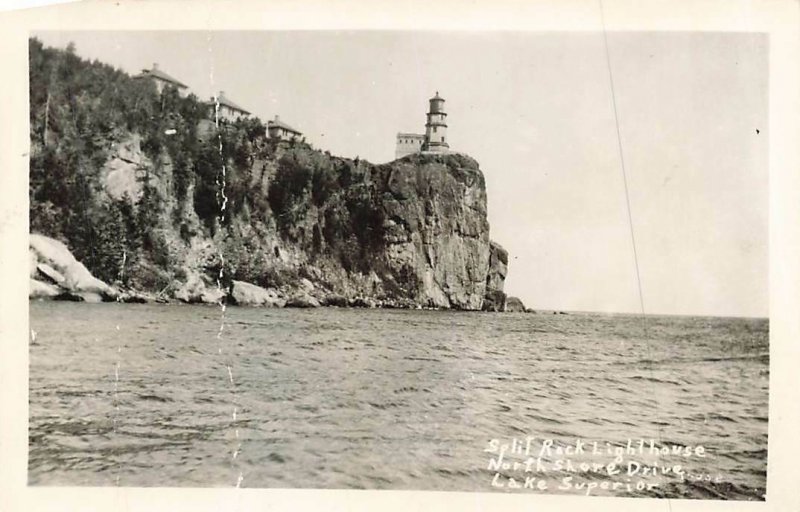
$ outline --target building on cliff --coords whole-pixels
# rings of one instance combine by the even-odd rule
[[[212,97],[206,104],[209,108],[210,116],[215,119],[218,115],[219,119],[225,121],[232,122],[237,119],[249,116],[250,112],[241,107],[226,97],[224,91],[220,91],[216,97]]]
[[[153,63],[152,69],[143,69],[141,73],[133,77],[135,79],[149,79],[153,81],[159,94],[167,87],[172,87],[178,90],[181,95],[185,95],[188,90],[188,86],[160,70],[157,63]]]
[[[425,135],[421,134],[405,133],[397,133],[396,158],[401,158],[406,155],[421,152],[423,144],[425,140]]]
[[[302,137],[302,132],[293,128],[280,120],[280,118],[277,114],[273,120],[268,121],[267,126],[267,133],[270,138],[282,140],[295,140]]]
[[[418,153],[449,153],[449,145],[446,140],[447,134],[447,114],[444,110],[445,101],[436,90],[435,96],[429,100],[429,109],[426,115],[425,134],[403,133],[398,133],[396,139],[396,158],[401,158],[409,154]]]

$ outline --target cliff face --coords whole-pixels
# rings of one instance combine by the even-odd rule
[[[413,155],[382,165],[332,156],[301,142],[280,142],[267,138],[263,123],[254,118],[215,127],[207,122],[202,104],[195,97],[181,98],[173,91],[156,92],[150,84],[130,79],[121,72],[34,44],[31,49],[31,231],[61,241],[92,274],[112,287],[101,294],[104,299],[174,299],[186,302],[213,302],[226,299],[239,304],[304,307],[322,305],[425,307],[478,310],[501,293],[506,270],[497,263],[499,251],[490,244],[484,177],[476,161],[464,155]],[[69,286],[40,270],[33,276],[39,296],[53,295],[58,290],[77,296],[87,291]],[[65,71],[65,83],[53,82],[54,69]],[[33,257],[43,262],[41,250],[32,246]]]
[[[484,178],[475,161],[467,157],[455,155],[431,156],[415,155],[390,164],[379,170],[380,215],[384,220],[385,259],[392,275],[401,280],[416,302],[439,307],[474,310],[481,308],[486,289],[486,278],[489,262],[489,227],[486,215],[486,196]]]
[[[484,178],[476,161],[463,155],[415,155],[382,165],[333,157],[303,145],[261,140],[248,169],[249,194],[257,194],[265,209],[259,216],[246,207],[234,214],[226,208],[206,227],[199,217],[195,182],[190,182],[184,201],[174,200],[175,172],[167,154],[152,160],[141,151],[141,136],[131,134],[108,144],[107,157],[98,174],[101,187],[91,201],[104,208],[129,208],[134,219],[146,215],[143,197],[149,192],[151,204],[159,205],[151,215],[150,235],[160,248],[160,255],[118,249],[119,274],[103,276],[118,287],[188,302],[216,302],[228,294],[236,303],[260,305],[324,304],[481,310],[486,299],[501,291],[506,272],[497,272],[497,248],[490,243]]]
[[[476,162],[468,157],[457,155],[425,156],[417,155],[379,166],[327,156],[306,147],[280,144],[274,157],[261,163],[265,172],[258,178],[273,210],[271,219],[246,223],[240,218],[232,225],[233,236],[211,240],[207,249],[229,258],[229,273],[244,281],[253,281],[266,288],[276,288],[283,297],[309,296],[322,304],[346,300],[348,304],[414,307],[418,306],[472,310],[481,310],[488,284],[496,284],[487,279],[490,251],[484,178]],[[299,177],[306,177],[306,184],[296,185],[293,194],[280,194],[282,185]],[[250,245],[254,251],[245,256],[233,246],[237,238]],[[189,274],[203,271],[189,260]],[[193,260],[203,262],[207,256]]]
[[[484,179],[476,161],[461,155],[414,155],[382,166],[329,157],[304,148],[288,148],[274,165],[276,170],[269,188],[286,180],[285,173],[297,163],[310,171],[310,187],[305,187],[285,204],[274,199],[272,206],[294,216],[278,241],[276,254],[292,255],[284,259],[325,293],[351,298],[363,295],[389,303],[473,310],[482,308],[489,258],[489,228],[486,216],[486,196]],[[330,183],[330,193],[315,192],[314,183]]]

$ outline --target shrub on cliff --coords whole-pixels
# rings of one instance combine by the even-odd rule
[[[311,186],[312,170],[303,165],[290,155],[286,155],[279,160],[276,174],[270,185],[267,197],[281,234],[290,238],[297,239],[296,234],[290,229],[296,224],[296,220],[303,214],[307,205],[306,195]]]

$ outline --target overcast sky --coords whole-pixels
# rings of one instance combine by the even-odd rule
[[[217,90],[266,121],[275,115],[304,132],[314,147],[379,163],[393,159],[396,132],[423,132],[428,99],[438,90],[446,100],[450,148],[476,157],[487,179],[491,237],[511,253],[506,292],[520,297],[527,306],[541,309],[640,312],[633,247],[630,232],[603,33],[327,32],[71,32],[34,34],[46,44],[63,47],[72,40],[79,55],[104,61],[133,74],[157,61],[163,70],[190,86],[204,100]],[[768,316],[768,226],[767,37],[757,34],[686,33],[611,33],[608,37],[645,313]]]

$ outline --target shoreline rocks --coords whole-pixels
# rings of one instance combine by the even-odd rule
[[[519,298],[515,297],[508,297],[506,301],[506,311],[516,313],[523,312],[527,312],[527,310],[523,303]]]
[[[271,288],[266,289],[250,283],[234,280],[232,283],[232,289],[228,297],[232,299],[231,304],[239,306],[268,307],[284,307],[286,304],[286,300],[280,297],[277,291]]]
[[[172,297],[181,302],[192,304],[203,303],[209,304],[214,303],[220,303],[226,295],[225,291],[216,286],[216,284],[208,282],[204,277],[196,273],[188,273],[187,279],[184,283],[174,282],[171,286],[173,289]]]
[[[31,278],[29,284],[29,299],[52,299],[59,295],[61,292],[57,286]]]
[[[107,284],[93,276],[83,264],[77,261],[65,244],[57,240],[38,234],[31,234],[29,239],[30,275],[30,281],[29,298],[51,298],[57,300],[69,300],[91,302],[113,301],[117,298],[118,292]]]
[[[295,282],[283,284],[280,288],[266,288],[240,280],[232,280],[225,290],[198,271],[186,270],[185,279],[173,282],[158,294],[125,288],[118,282],[110,285],[96,278],[74,256],[63,242],[38,234],[31,234],[29,247],[30,261],[29,299],[98,303],[102,302],[141,303],[168,303],[174,301],[190,304],[225,304],[245,307],[286,308],[302,308],[335,307],[369,309],[389,309],[464,310],[456,307],[443,307],[435,301],[420,305],[410,299],[403,299],[362,295],[349,296],[338,294],[317,285],[307,278],[300,278]],[[482,310],[499,312],[506,311],[515,312],[526,310],[520,299],[506,296],[502,289],[507,269],[507,252],[496,243],[491,242],[490,269],[486,284],[487,289]]]
[[[298,293],[298,294],[288,299],[285,304],[285,307],[290,308],[315,308],[321,306],[320,302],[312,296],[306,293]]]

